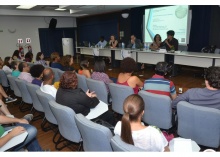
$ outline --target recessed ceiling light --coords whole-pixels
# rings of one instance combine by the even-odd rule
[[[58,8],[54,10],[61,11],[65,11],[67,9]]]
[[[20,9],[30,9],[38,5],[21,5],[15,8]]]

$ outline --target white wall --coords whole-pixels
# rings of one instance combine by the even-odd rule
[[[14,51],[15,50],[19,48],[15,45],[17,44],[17,39],[19,38],[23,39],[23,46],[27,45],[26,44],[25,42],[26,38],[31,38],[31,41],[32,51],[34,54],[34,60],[35,58],[36,53],[40,51],[40,44],[39,37],[38,28],[48,28],[51,17],[34,17],[14,16],[0,16],[0,30],[3,30],[3,32],[0,32],[0,56],[3,60],[6,56],[12,56],[12,55]],[[57,23],[56,28],[75,27],[76,27],[76,18],[70,17],[55,17],[53,18],[57,19]],[[15,33],[9,33],[8,29],[13,30],[17,29]],[[25,48],[24,50],[25,54],[27,52],[27,48]]]

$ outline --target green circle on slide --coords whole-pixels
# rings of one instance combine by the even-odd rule
[[[175,13],[176,17],[180,19],[184,18],[187,14],[187,8],[180,6],[176,8]]]

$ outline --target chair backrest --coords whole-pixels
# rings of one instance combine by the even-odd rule
[[[78,83],[78,88],[81,88],[85,93],[88,89],[88,87],[86,81],[86,77],[83,75],[75,74],[77,75]]]
[[[36,64],[30,62],[26,62],[29,66],[30,68],[34,65]]]
[[[114,83],[110,83],[109,86],[110,91],[112,100],[112,110],[120,114],[124,114],[123,108],[123,104],[124,100],[130,95],[135,93],[134,92],[132,88],[128,86],[118,84]]]
[[[121,137],[118,135],[114,135],[116,136],[112,137],[111,141],[110,141],[113,151],[118,152],[141,152],[145,151],[146,153],[146,150],[142,149],[130,144],[128,144],[121,140]]]
[[[7,78],[9,82],[10,86],[10,88],[13,92],[14,90],[14,85],[12,80],[10,79],[14,79],[10,77],[14,77],[10,74],[7,74]]]
[[[111,144],[110,146],[110,141],[113,135],[109,129],[109,128],[103,126],[98,124],[91,121],[81,114],[76,114],[75,116],[75,120],[82,137],[83,141],[83,147],[85,151],[112,151]]]
[[[57,71],[59,78],[62,76],[65,71],[63,71],[59,69],[57,69]]]
[[[20,90],[15,82],[15,79],[18,79],[10,74],[8,74],[7,77],[10,83],[10,86],[13,86],[14,94],[18,97],[22,97],[21,94]]]
[[[60,79],[60,77],[58,73],[58,69],[56,68],[52,68],[50,67],[54,73],[54,82],[58,82]]]
[[[172,112],[171,101],[170,97],[163,95],[156,94],[148,92],[141,90],[138,94],[143,98],[145,105],[144,113],[143,117],[143,121],[148,124],[151,125],[153,125],[163,129],[170,129],[172,126]]]
[[[107,105],[108,103],[108,94],[105,83],[102,81],[95,80],[88,78],[86,78],[86,82],[88,87],[90,91],[90,92],[95,91],[96,94],[98,99],[106,103]]]
[[[3,87],[9,87],[9,85],[7,77],[5,72],[3,71],[5,70],[0,69],[0,75],[1,83]]]
[[[30,94],[29,93],[28,88],[27,90],[26,84],[27,82],[23,80],[17,78],[15,79],[15,83],[16,83],[18,87],[21,92],[22,99],[25,103],[32,104],[33,102]]]
[[[182,101],[177,104],[178,125],[178,131],[177,129],[178,135],[179,135],[184,138],[188,138],[193,140],[198,144],[210,147],[217,148],[220,146],[220,110],[212,108],[197,106],[184,101]]]
[[[75,117],[74,119],[75,113],[71,108],[70,108],[66,106],[56,103],[55,100],[50,100],[49,103],[51,109],[57,121],[60,134],[65,138],[73,142],[79,143],[81,140],[81,136],[77,126],[75,122]]]
[[[48,94],[43,92],[39,89],[38,90],[37,88],[36,93],[41,104],[43,108],[45,115],[46,118],[50,123],[55,124],[57,125],[57,121],[52,112],[49,106],[49,101],[51,100],[55,100],[54,97]]]
[[[28,90],[33,102],[33,106],[37,111],[44,112],[43,108],[37,96],[36,91],[36,90],[40,88],[39,86],[28,82],[26,84]]]

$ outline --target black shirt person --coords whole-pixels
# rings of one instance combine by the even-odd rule
[[[161,47],[165,46],[167,51],[173,50],[177,51],[178,50],[178,46],[179,44],[177,39],[175,37],[174,39],[175,32],[173,30],[169,30],[168,32],[167,30],[167,39],[166,39],[160,44],[160,48]]]

